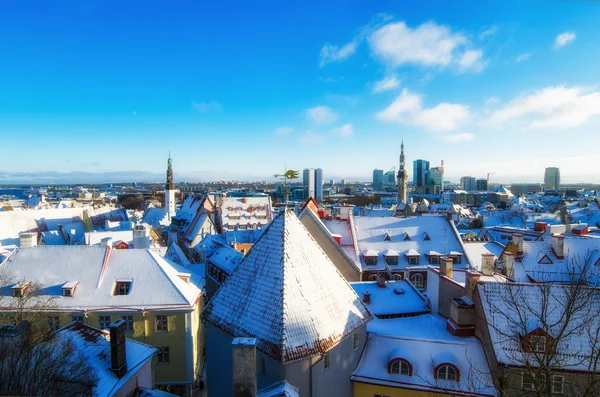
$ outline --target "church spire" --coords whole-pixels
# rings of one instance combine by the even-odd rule
[[[403,135],[402,133],[401,149],[401,153],[399,159],[398,183],[398,206],[402,203],[407,201],[407,176],[405,168],[405,164],[406,158],[405,160],[404,148]]]
[[[165,186],[166,190],[175,190],[174,186],[173,175],[172,164],[171,153],[171,149],[169,146],[169,155],[168,160],[167,177],[166,184]]]

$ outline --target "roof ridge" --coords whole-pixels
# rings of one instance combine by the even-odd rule
[[[180,289],[171,278],[167,271],[163,267],[163,265],[159,259],[159,258],[165,261],[170,265],[171,265],[169,260],[160,256],[149,249],[144,249],[151,257],[155,262],[161,271],[167,278],[171,283],[172,286],[183,299],[187,303],[192,306],[194,305],[194,301],[189,301]],[[174,267],[173,270],[177,270]]]

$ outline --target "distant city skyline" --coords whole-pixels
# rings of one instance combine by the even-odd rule
[[[600,155],[600,83],[596,68],[600,61],[600,3],[529,1],[447,3],[441,0],[413,3],[391,1],[346,3],[338,2],[262,3],[206,4],[185,0],[177,3],[92,1],[81,3],[13,2],[2,5],[0,15],[0,53],[0,184],[45,184],[164,181],[168,146],[172,146],[174,181],[263,180],[283,170],[285,163],[289,169],[322,168],[324,179],[371,181],[373,169],[397,168],[403,134],[410,181],[413,160],[424,159],[437,166],[444,159],[444,179],[457,183],[462,176],[484,177],[491,171],[491,183],[543,182],[546,167],[560,167],[561,183],[599,183]]]

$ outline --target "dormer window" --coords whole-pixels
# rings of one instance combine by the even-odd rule
[[[427,232],[423,233],[423,241],[429,241],[431,240],[428,234],[426,233]]]
[[[404,233],[403,241],[411,241],[411,240],[410,236],[406,233]]]
[[[392,360],[388,364],[388,372],[391,374],[395,374],[412,376],[412,365],[406,360],[401,358],[397,358]]]
[[[384,237],[384,241],[391,241],[391,237],[387,232]]]
[[[367,266],[375,266],[377,263],[378,255],[376,252],[372,251],[369,250],[363,254],[364,261]]]
[[[395,266],[398,265],[398,256],[390,256],[385,258],[387,265],[391,266]]]
[[[545,336],[531,336],[530,335],[529,340],[531,351],[538,353],[545,353],[546,351],[547,340]]]
[[[67,297],[71,297],[74,295],[76,287],[77,287],[78,281],[71,281],[66,283],[62,286],[62,290],[63,296]]]
[[[459,370],[455,365],[449,363],[445,363],[436,367],[435,371],[435,375],[436,379],[450,380],[455,381],[459,381],[460,377]]]
[[[24,294],[27,288],[28,288],[30,284],[29,282],[25,282],[23,283],[19,283],[15,285],[11,288],[13,297],[21,298]]]
[[[538,261],[538,264],[551,264],[553,263],[551,259],[546,255],[542,255],[544,256]]]
[[[178,276],[180,279],[188,284],[190,283],[190,280],[191,274],[187,273],[179,273]]]
[[[114,293],[113,295],[128,295],[130,291],[131,287],[131,281],[129,280],[117,280],[116,283]]]

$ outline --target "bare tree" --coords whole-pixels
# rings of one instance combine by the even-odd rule
[[[98,379],[94,370],[73,346],[72,342],[54,335],[53,330],[46,321],[46,317],[54,312],[53,297],[46,294],[41,286],[24,280],[11,280],[0,265],[0,395],[25,396],[91,396]]]
[[[565,271],[548,273],[547,279],[535,284],[487,283],[479,287],[492,343],[500,364],[494,374],[501,396],[524,396],[549,397],[558,394],[573,396],[590,397],[600,395],[600,380],[598,372],[600,353],[600,295],[598,271],[592,262],[592,252],[582,256],[575,255],[565,259]]]

